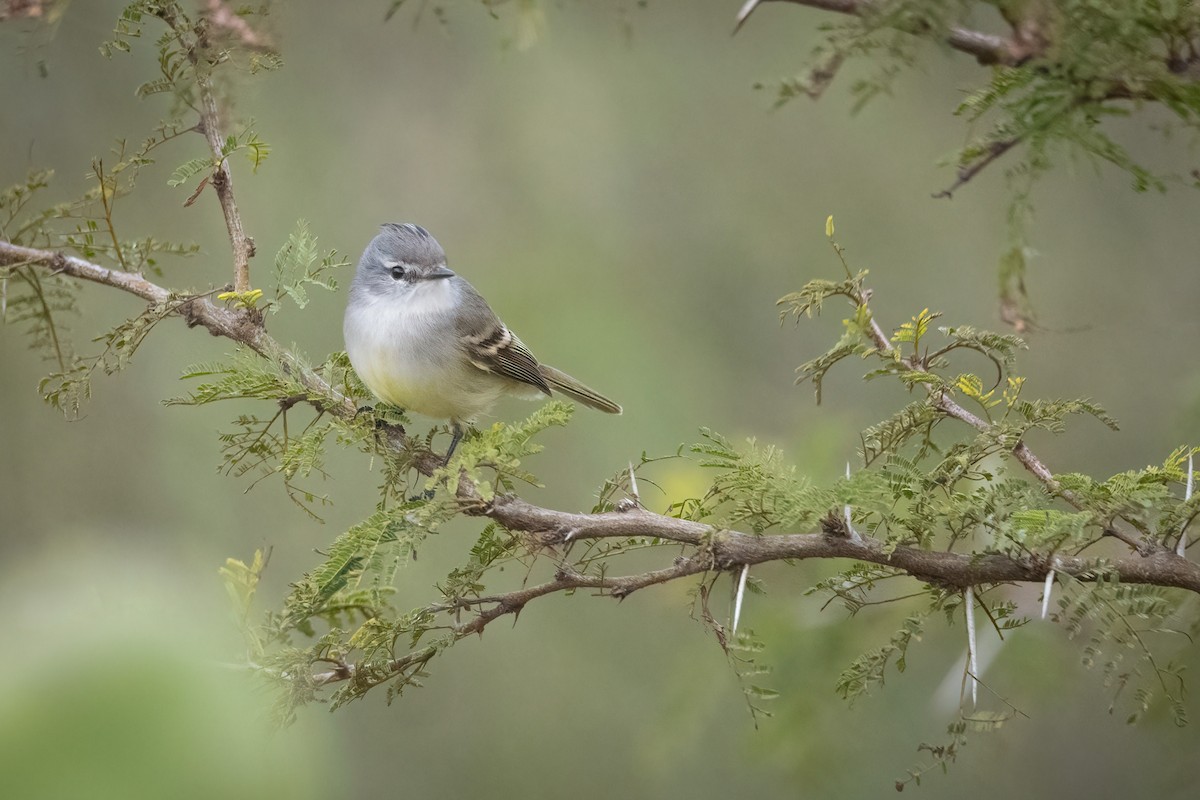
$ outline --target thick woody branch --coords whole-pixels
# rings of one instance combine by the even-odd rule
[[[597,538],[651,537],[695,546],[705,553],[708,569],[726,570],[770,561],[821,558],[842,558],[870,562],[899,569],[921,580],[960,589],[975,585],[1014,582],[1041,582],[1050,568],[1088,582],[1109,569],[1124,582],[1176,587],[1200,593],[1200,566],[1160,548],[1149,556],[1129,556],[1104,562],[1080,557],[1054,556],[1052,564],[1042,557],[1015,558],[1004,554],[962,554],[901,546],[887,552],[882,542],[869,538],[852,539],[823,533],[756,536],[652,513],[639,508],[601,514],[573,514],[538,507],[513,496],[496,499],[484,513],[511,530],[553,534],[563,541]]]
[[[1162,548],[1151,556],[1128,556],[1114,560],[1086,559],[1078,556],[1028,557],[1018,558],[1002,554],[963,554],[900,546],[889,551],[877,540],[824,533],[757,536],[649,512],[635,505],[622,512],[583,514],[558,511],[537,506],[513,496],[502,496],[476,511],[511,529],[535,536],[539,545],[564,544],[577,540],[612,538],[653,538],[692,546],[696,552],[676,558],[670,567],[639,574],[622,576],[586,575],[564,567],[550,581],[511,592],[432,605],[425,610],[435,613],[477,609],[473,617],[451,628],[455,639],[482,633],[486,626],[502,617],[519,614],[532,600],[577,589],[593,589],[619,600],[640,589],[698,574],[735,570],[750,565],[782,560],[841,559],[868,562],[900,570],[923,582],[960,590],[973,587],[1018,582],[1043,583],[1051,571],[1068,574],[1085,583],[1117,576],[1121,582],[1181,588],[1200,593],[1200,566]],[[433,657],[428,648],[392,660],[385,671],[393,676]],[[353,663],[313,676],[319,686],[353,679],[358,668]]]
[[[218,30],[224,32],[235,39],[243,46],[251,49],[266,50],[270,48],[270,44],[262,34],[252,28],[243,17],[239,16],[226,0],[208,0],[205,10],[205,14],[211,26]]]

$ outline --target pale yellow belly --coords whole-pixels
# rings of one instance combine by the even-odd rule
[[[377,397],[385,402],[412,412],[439,419],[470,420],[489,409],[505,391],[503,381],[476,368],[468,363],[436,370],[416,367],[411,363],[397,363],[396,354],[385,349],[377,352],[365,360],[375,368],[356,369],[366,384]]]

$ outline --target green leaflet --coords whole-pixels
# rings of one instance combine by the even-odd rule
[[[338,283],[333,275],[350,265],[348,258],[331,249],[322,254],[317,245],[317,238],[310,233],[308,223],[304,220],[298,220],[296,227],[275,257],[274,264],[276,284],[275,301],[270,307],[273,313],[279,310],[281,299],[286,296],[294,302],[297,308],[302,309],[308,304],[308,288],[318,288],[332,292],[338,291]]]

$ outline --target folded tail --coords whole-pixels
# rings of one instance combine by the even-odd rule
[[[606,413],[622,414],[622,407],[563,372],[547,365],[540,364],[539,368],[542,376],[549,385],[556,391],[560,391],[575,400],[589,407]]]

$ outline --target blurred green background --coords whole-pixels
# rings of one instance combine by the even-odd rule
[[[851,117],[848,70],[819,103],[797,101],[779,110],[752,84],[797,72],[825,17],[807,9],[768,3],[732,38],[735,3],[544,4],[540,39],[530,41],[539,6],[451,4],[442,23],[407,7],[384,25],[385,1],[342,4],[294,0],[277,8],[269,30],[285,54],[285,69],[237,88],[236,114],[252,118],[274,151],[256,176],[238,160],[235,179],[260,278],[298,218],[354,260],[382,221],[419,221],[438,236],[451,260],[543,360],[573,372],[626,406],[619,419],[581,411],[571,427],[546,434],[547,451],[529,464],[548,484],[526,496],[559,509],[587,509],[603,479],[642,453],[670,454],[704,427],[781,446],[804,474],[831,481],[854,454],[858,431],[907,399],[893,387],[861,384],[853,365],[830,376],[820,408],[792,370],[838,336],[840,309],[798,328],[778,325],[773,301],[809,278],[840,274],[822,231],[830,213],[853,266],[871,269],[877,316],[893,327],[928,305],[953,322],[996,327],[994,265],[1005,244],[1003,165],[997,164],[947,202],[929,197],[954,177],[935,163],[966,136],[949,111],[980,75],[969,58],[936,53],[881,100]],[[0,330],[0,713],[0,776],[28,797],[245,796],[340,797],[882,796],[918,757],[919,742],[942,742],[957,699],[964,631],[937,627],[910,652],[907,672],[851,710],[832,690],[841,668],[898,627],[904,607],[880,607],[852,620],[800,592],[830,565],[771,566],[755,571],[770,593],[749,598],[743,618],[767,643],[768,685],[782,693],[756,731],[723,653],[694,620],[684,584],[649,589],[620,604],[583,595],[540,602],[434,663],[427,685],[387,708],[379,695],[330,715],[313,705],[286,731],[269,734],[266,695],[224,664],[239,659],[238,639],[216,571],[226,557],[274,549],[261,597],[273,605],[334,534],[370,512],[380,477],[358,453],[331,457],[327,524],[313,524],[269,481],[247,495],[245,482],[217,474],[217,432],[245,408],[163,408],[185,364],[221,357],[228,345],[173,321],[160,326],[122,376],[100,380],[81,420],[68,423],[37,399],[37,380],[49,370],[12,326]],[[1053,468],[1106,474],[1160,460],[1176,445],[1196,442],[1200,372],[1195,366],[1198,194],[1134,195],[1122,174],[1067,164],[1038,188],[1031,289],[1042,323],[1021,363],[1030,396],[1093,396],[1123,422],[1120,434],[1083,419],[1065,436],[1033,442]],[[1160,713],[1132,729],[1056,627],[1039,622],[1014,634],[987,667],[985,680],[1029,715],[992,736],[976,736],[948,777],[932,775],[918,791],[929,797],[1195,796],[1197,728],[1176,730]],[[75,2],[52,35],[0,26],[0,180],[9,185],[34,167],[56,167],[53,200],[82,194],[90,162],[122,137],[138,143],[167,111],[163,99],[136,100],[133,88],[154,77],[153,26],[130,58],[98,56],[122,3]],[[122,235],[198,240],[202,256],[168,265],[168,285],[220,285],[231,272],[223,227],[213,196],[182,208],[189,189],[165,186],[173,166],[205,153],[199,136],[166,148],[115,217]],[[270,320],[272,333],[318,359],[341,347],[341,293]],[[403,597],[419,602],[464,555],[474,527],[462,524],[430,542],[400,578]],[[73,332],[82,343],[140,308],[136,300],[88,286]],[[1146,132],[1154,111],[1116,127],[1117,136],[1151,165],[1187,169],[1195,156]],[[654,507],[703,490],[704,473],[683,461],[652,471],[666,493],[644,497]],[[533,409],[515,401],[496,410],[506,420]]]

